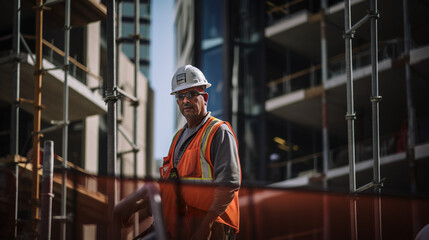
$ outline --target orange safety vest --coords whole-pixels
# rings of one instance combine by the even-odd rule
[[[197,229],[192,229],[193,223],[201,221],[205,214],[209,210],[214,198],[214,187],[210,186],[204,186],[204,184],[213,183],[213,166],[210,156],[210,150],[213,137],[219,127],[224,123],[226,123],[232,131],[236,141],[238,143],[237,139],[229,123],[225,122],[213,117],[210,117],[204,125],[199,129],[197,133],[191,141],[184,153],[176,168],[180,179],[180,184],[175,184],[172,182],[166,181],[161,184],[161,190],[163,214],[167,229],[173,238],[180,236],[191,236],[189,235]],[[218,217],[215,221],[233,227],[238,234],[239,228],[239,214],[238,191],[236,191],[233,199],[223,214]],[[168,156],[164,158],[163,167],[160,168],[161,179],[168,180],[173,164],[173,158],[175,147],[182,129],[176,133],[170,148]],[[181,197],[186,205],[187,211],[184,217],[180,218],[178,212],[183,213],[184,209],[180,209],[178,196]],[[187,183],[198,183],[192,185]]]

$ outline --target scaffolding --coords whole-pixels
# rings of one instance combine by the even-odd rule
[[[140,71],[140,42],[141,38],[140,31],[140,0],[134,0],[134,34],[130,36],[122,36],[122,0],[118,0],[117,3],[117,15],[116,30],[117,28],[116,37],[116,46],[119,52],[122,46],[122,42],[130,39],[134,41],[134,91],[132,95],[117,87],[118,91],[121,96],[121,101],[129,101],[133,109],[133,134],[132,138],[126,134],[121,125],[122,122],[119,116],[120,112],[118,109],[117,116],[118,130],[128,143],[132,149],[117,153],[121,160],[120,171],[121,177],[123,174],[123,154],[133,153],[133,177],[136,181],[138,177],[137,168],[138,170],[138,154],[140,150],[138,140],[138,114],[139,98],[138,85],[139,87],[138,75]],[[138,213],[134,215],[134,223],[133,227],[134,237],[139,234],[139,215]],[[119,53],[116,55],[117,63],[116,67],[117,71],[115,75],[119,77]],[[134,187],[136,191],[138,188],[137,183]],[[119,78],[117,77],[117,81],[119,82]],[[121,104],[117,107],[120,108]]]
[[[378,196],[374,201],[375,239],[382,239],[381,204],[381,198],[380,198],[382,183],[380,176],[380,151],[379,128],[379,103],[383,98],[379,96],[378,77],[378,34],[377,23],[379,16],[377,5],[377,0],[370,0],[370,9],[367,14],[353,26],[351,24],[351,11],[350,0],[346,0],[344,8],[345,29],[344,33],[345,45],[345,51],[346,71],[347,79],[346,83],[347,97],[347,110],[346,117],[348,129],[348,148],[349,170],[349,192],[352,196],[350,198],[350,217],[351,239],[358,239],[357,228],[357,202],[356,195],[361,192],[373,187],[375,192]],[[372,79],[371,83],[372,87],[372,97],[371,95],[372,110],[373,170],[373,178],[371,182],[361,187],[356,188],[355,149],[355,141],[354,122],[356,118],[356,114],[354,108],[353,85],[352,48],[352,40],[357,29],[370,19],[371,29],[371,49]]]
[[[19,175],[19,167],[16,163],[16,159],[19,153],[19,109],[20,87],[20,30],[21,10],[20,12],[21,4],[21,0],[16,0],[14,3],[14,17],[13,38],[13,49],[14,59],[13,66],[14,70],[13,79],[13,98],[14,104],[12,105],[11,116],[11,152],[13,157],[15,176],[16,176],[15,185],[16,190],[15,193],[15,199],[14,222],[14,237],[17,238],[18,210],[18,201],[19,193],[18,195],[19,179],[17,176]]]
[[[49,6],[64,1],[60,0],[45,1],[41,0],[36,1],[36,34],[34,38],[36,42],[35,59],[20,30],[21,22],[21,0],[14,1],[13,50],[13,103],[11,109],[11,152],[15,166],[16,181],[15,222],[14,234],[16,239],[18,235],[17,226],[19,221],[18,217],[19,157],[19,115],[21,102],[32,102],[34,106],[32,176],[32,195],[31,208],[33,238],[37,238],[38,232],[40,195],[39,191],[40,145],[40,140],[43,133],[62,129],[62,160],[61,216],[56,216],[55,219],[61,221],[61,239],[66,239],[67,233],[66,225],[68,220],[67,213],[67,181],[68,157],[69,91],[68,77],[70,69],[70,42],[70,32],[71,26],[70,21],[71,5],[70,0],[65,0],[64,17],[64,41],[63,64],[60,68],[43,69],[43,44],[48,44],[43,38],[43,13]],[[107,17],[106,21],[107,31],[107,71],[105,99],[108,111],[107,118],[108,131],[107,152],[107,175],[115,178],[117,174],[117,157],[130,152],[134,153],[134,178],[137,179],[137,155],[140,150],[138,143],[138,108],[139,104],[138,85],[140,42],[141,36],[139,32],[139,18],[140,0],[135,0],[135,33],[132,37],[135,43],[134,80],[134,95],[129,94],[117,86],[119,54],[121,39],[121,18],[115,19],[116,9],[116,2],[107,0]],[[43,74],[48,71],[62,69],[64,73],[63,98],[63,120],[56,123],[58,125],[41,130],[41,116],[43,108],[41,91]],[[20,98],[20,41],[25,46],[35,64],[34,101]],[[124,99],[131,102],[134,110],[133,125],[133,140],[130,139],[118,124],[117,101]],[[117,182],[113,180],[113,184],[108,186],[110,195],[108,208],[110,213],[110,219],[113,219],[113,209],[119,199]],[[122,152],[118,154],[118,130],[132,147],[131,151]],[[138,235],[138,215],[136,219],[134,235]],[[96,76],[82,65],[83,70],[90,75]],[[51,48],[58,52],[61,51],[51,44]],[[115,34],[115,28],[117,22],[118,37]],[[117,12],[120,16],[122,10],[119,6]],[[42,232],[46,237],[46,231],[44,227]],[[120,7],[121,1],[118,1]]]

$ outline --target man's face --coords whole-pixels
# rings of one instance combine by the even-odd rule
[[[188,121],[201,118],[205,116],[207,112],[206,107],[207,100],[208,94],[204,92],[201,88],[197,87],[192,87],[194,88],[187,89],[180,91],[176,97],[182,94],[186,94],[183,99],[179,98],[176,100],[182,114]]]

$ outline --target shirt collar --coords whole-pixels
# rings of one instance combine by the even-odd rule
[[[196,128],[196,130],[200,129],[208,120],[211,116],[211,112],[209,110],[208,112],[204,118],[201,122]],[[188,124],[186,122],[183,128],[183,130],[187,128],[188,128]]]

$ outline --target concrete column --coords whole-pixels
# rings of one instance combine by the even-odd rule
[[[84,121],[85,126],[84,129],[84,167],[88,172],[96,174],[98,171],[98,161],[99,131],[98,133],[99,125],[99,116],[89,116]],[[86,39],[87,55],[86,57],[87,61],[87,66],[90,71],[96,75],[100,75],[100,45],[99,47],[100,39],[100,22],[96,22],[87,25]],[[87,77],[87,84],[89,88],[95,88],[99,87],[102,83],[98,80],[88,74]]]

